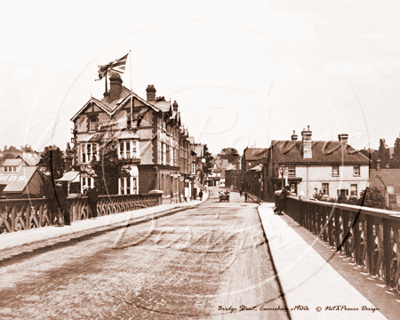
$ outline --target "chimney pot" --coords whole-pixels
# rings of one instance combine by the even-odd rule
[[[292,133],[291,139],[292,141],[296,141],[298,138],[297,133],[296,135],[295,130],[293,130],[293,135]]]
[[[178,111],[178,102],[177,104],[176,99],[173,104],[173,109],[176,114]]]
[[[109,94],[107,100],[109,103],[111,102],[119,99],[122,89],[122,82],[123,82],[119,74],[115,72],[111,72],[109,80],[110,80],[110,87]],[[104,96],[106,97],[107,95],[105,94]]]
[[[301,131],[302,139],[303,155],[303,159],[312,159],[312,142],[311,144],[312,130],[311,132],[310,127],[308,124],[307,129],[307,131],[303,129],[302,133]]]
[[[338,140],[342,142],[347,142],[348,140],[348,134],[344,133],[338,135]]]
[[[147,89],[146,87],[147,97],[147,101],[156,101],[156,90],[153,84],[152,85],[148,85]]]

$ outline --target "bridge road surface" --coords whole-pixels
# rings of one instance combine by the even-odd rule
[[[287,307],[282,299],[260,223],[255,203],[247,203],[236,193],[231,193],[231,202],[219,202],[217,191],[213,188],[209,199],[199,206],[182,210],[172,215],[145,223],[125,227],[41,253],[25,256],[16,261],[12,260],[0,267],[0,319],[194,319],[289,319],[286,311],[278,310]],[[243,311],[239,311],[241,305],[248,307]],[[271,308],[276,310],[259,310]]]

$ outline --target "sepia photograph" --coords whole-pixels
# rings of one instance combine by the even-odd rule
[[[0,319],[43,320],[83,320],[184,319],[213,320],[263,319],[294,320],[324,319],[398,320],[400,312],[400,25],[396,0],[340,0],[160,1],[76,1],[24,0],[2,3],[0,69]]]

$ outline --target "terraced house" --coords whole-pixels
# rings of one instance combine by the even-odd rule
[[[312,196],[317,192],[321,192],[328,198],[336,198],[340,195],[348,197],[359,197],[361,192],[369,185],[369,164],[370,160],[348,144],[348,134],[338,134],[338,141],[312,141],[312,132],[309,127],[301,132],[302,140],[297,142],[298,137],[294,131],[291,140],[284,140],[272,141],[270,149],[270,154],[268,158],[268,167],[265,173],[266,183],[266,188],[269,198],[273,199],[273,192],[281,188],[283,184],[290,186],[292,192],[297,195]]]
[[[122,168],[129,168],[129,176],[118,176],[118,194],[143,194],[155,189],[163,191],[164,198],[175,198],[180,199],[185,196],[185,187],[190,188],[190,166],[192,161],[190,157],[190,145],[188,129],[183,127],[177,102],[172,103],[163,97],[156,97],[156,90],[152,84],[146,88],[147,96],[145,100],[122,85],[122,79],[118,73],[110,73],[110,88],[101,99],[93,97],[71,118],[74,123],[72,143],[74,152],[73,165],[75,169],[81,171],[81,188],[94,185],[95,174],[90,166],[92,159],[100,157],[100,148],[108,141],[112,139],[118,142],[118,157]]]

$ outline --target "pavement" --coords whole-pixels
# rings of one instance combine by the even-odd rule
[[[293,319],[395,319],[399,319],[400,303],[399,297],[389,293],[384,285],[379,284],[375,279],[371,279],[366,273],[345,257],[341,257],[328,245],[324,243],[286,215],[277,215],[273,212],[274,204],[263,202],[258,208],[261,219],[280,283]]]
[[[164,204],[152,207],[115,214],[89,219],[72,222],[70,226],[59,227],[53,226],[49,226],[16,232],[9,233],[0,235],[0,263],[15,256],[26,252],[30,252],[37,249],[73,240],[79,239],[79,237],[86,236],[114,228],[117,228],[127,224],[138,223],[166,215],[172,211],[198,205],[208,199],[208,193],[204,193],[202,201],[198,200],[193,200],[188,202],[173,204]]]

